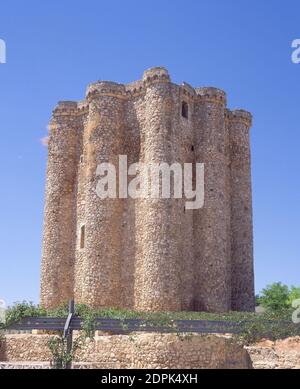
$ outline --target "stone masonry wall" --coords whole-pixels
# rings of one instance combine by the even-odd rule
[[[148,333],[144,334],[101,336],[96,336],[95,340],[87,339],[84,347],[77,352],[74,364],[99,368],[174,368],[178,369],[191,368],[252,368],[251,362],[246,351],[228,337],[211,335],[207,336],[193,335],[187,338],[180,338],[174,334],[159,334]],[[47,344],[50,335],[25,335],[7,335],[4,343],[0,349],[0,362],[5,361],[9,363],[25,361],[30,362],[46,362],[52,360]]]
[[[145,71],[142,80],[126,85],[101,80],[88,86],[85,100],[78,102],[60,102],[54,111],[50,126],[50,135],[46,190],[41,285],[41,304],[46,307],[55,307],[71,298],[94,307],[117,307],[140,310],[166,311],[195,310],[219,311],[254,310],[253,248],[249,129],[251,125],[251,115],[243,110],[229,111],[226,107],[226,93],[216,88],[194,88],[186,83],[179,85],[172,83],[167,70],[160,67]],[[97,166],[102,162],[114,163],[118,179],[118,155],[127,155],[128,165],[136,162],[159,163],[178,163],[204,162],[205,182],[204,208],[197,210],[185,209],[185,199],[144,199],[122,198],[101,200],[97,195]]]
[[[230,167],[231,177],[231,239],[232,249],[231,254],[232,270],[231,274],[232,280],[232,309],[242,311],[254,311],[255,303],[253,296],[254,282],[253,255],[253,239],[252,216],[252,196],[251,173],[249,130],[251,126],[252,118],[250,114],[242,110],[236,110],[228,113],[228,123],[230,131],[230,157],[231,163]]]
[[[300,369],[300,337],[289,338],[275,341],[263,340],[256,344],[243,348],[224,336],[202,336],[196,335],[182,340],[175,335],[149,334],[139,334],[131,337],[123,335],[115,336],[96,336],[95,341],[87,341],[84,349],[77,353],[76,360],[73,365],[76,368],[158,368],[162,367],[189,368],[246,368],[265,369]],[[13,369],[35,369],[48,368],[51,355],[47,346],[49,335],[35,335],[22,334],[18,335],[7,335],[4,342],[0,343],[0,368]]]
[[[229,165],[228,156],[226,152],[227,138],[227,132],[224,118],[225,116],[226,96],[224,92],[214,88],[200,88],[196,90],[198,98],[195,104],[195,119],[196,123],[195,130],[196,161],[204,162],[205,166],[204,182],[205,186],[204,208],[194,211],[194,230],[197,243],[195,250],[195,259],[197,279],[197,293],[196,300],[198,310],[226,312],[231,309],[231,272],[230,233],[230,198]]]
[[[55,306],[73,297],[74,283],[74,265],[76,237],[76,204],[77,170],[79,159],[79,147],[82,135],[81,118],[77,104],[72,102],[60,103],[55,110],[49,126],[50,138],[49,136],[46,192],[44,226],[44,234],[42,260],[41,299],[41,303],[46,306]]]

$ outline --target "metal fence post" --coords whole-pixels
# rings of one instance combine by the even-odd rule
[[[64,337],[66,338],[67,346],[67,351],[66,349],[68,356],[72,352],[73,338],[73,331],[70,327],[71,321],[73,316],[75,312],[75,305],[74,300],[70,300],[69,303],[69,314],[65,324],[64,331]],[[70,360],[66,365],[66,369],[71,369],[72,367],[72,363]]]

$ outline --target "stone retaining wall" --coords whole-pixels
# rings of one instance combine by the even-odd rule
[[[73,367],[82,369],[101,368],[228,368],[248,368],[263,369],[300,369],[300,336],[276,341],[265,340],[253,345],[243,348],[227,336],[212,335],[208,336],[194,335],[190,337],[180,338],[173,334],[154,334],[148,333],[129,336],[121,335],[105,336],[96,336],[94,340],[86,340],[84,347],[77,354]],[[8,334],[0,345],[0,369],[45,369],[50,368],[49,362],[52,356],[47,346],[50,335]]]
[[[206,336],[196,335],[180,337],[175,334],[160,334],[148,333],[128,336],[124,335],[116,335],[96,336],[94,340],[87,339],[83,348],[78,351],[76,357],[77,367],[86,368],[174,368],[180,369],[191,368],[253,368],[247,351],[233,341],[230,337],[213,335]],[[7,335],[1,345],[0,352],[0,361],[11,363],[16,367],[16,362],[27,361],[22,364],[28,366],[28,362],[39,362],[33,366],[38,365],[42,362],[49,362],[52,356],[47,346],[50,335],[38,335],[18,334],[16,335]]]

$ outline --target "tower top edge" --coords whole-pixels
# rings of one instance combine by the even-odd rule
[[[179,88],[183,96],[188,96],[191,100],[218,103],[226,106],[227,102],[226,92],[221,89],[211,86],[195,87],[185,82],[181,84],[172,83],[168,70],[165,67],[159,66],[145,70],[141,79],[128,83],[124,84],[112,81],[100,80],[90,83],[87,88],[85,99],[81,101],[60,101],[55,108],[52,115],[69,115],[77,112],[81,113],[87,111],[90,102],[94,99],[101,96],[110,96],[126,100],[136,96],[142,96],[152,84],[161,83],[170,83]],[[235,113],[235,117],[243,117],[249,120],[249,114],[252,117],[250,113],[241,113],[248,111],[240,110],[230,111]]]
[[[159,66],[157,67],[153,67],[145,70],[143,74],[142,80],[145,81],[150,79],[156,76],[156,77],[160,78],[164,77],[169,80],[170,80],[169,72],[168,71],[165,67]]]
[[[253,117],[251,113],[250,112],[243,109],[236,109],[232,110],[227,110],[227,116],[230,121],[241,121],[246,123],[247,125],[247,126],[251,127],[253,121]]]
[[[88,105],[86,100],[81,100],[83,101],[59,101],[54,109],[52,113],[52,117],[54,118],[64,116],[76,116],[81,114],[87,112],[88,108]]]

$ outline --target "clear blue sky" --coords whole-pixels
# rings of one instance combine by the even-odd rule
[[[300,37],[300,1],[250,0],[120,1],[65,1],[2,0],[0,7],[0,37],[7,43],[7,65],[0,64],[0,125],[1,131],[0,176],[1,180],[0,193],[0,295],[8,304],[23,299],[38,301],[44,186],[47,150],[39,141],[47,132],[47,125],[52,109],[58,100],[75,100],[83,98],[87,84],[98,79],[112,80],[125,83],[140,78],[144,69],[154,66],[167,66],[174,82],[185,81],[195,86],[216,86],[227,91],[229,108],[245,108],[254,114],[254,123],[251,134],[252,152],[256,291],[275,280],[300,286],[300,207],[299,203],[300,145],[299,113],[300,109],[300,66],[291,62],[291,41]]]

